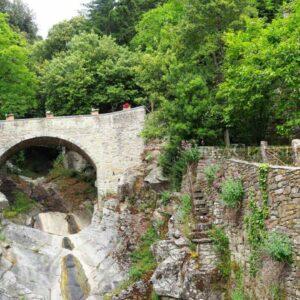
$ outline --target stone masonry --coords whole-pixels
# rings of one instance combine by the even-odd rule
[[[203,192],[203,198],[209,207],[209,211],[207,215],[211,218],[213,223],[224,227],[230,241],[230,247],[232,259],[242,266],[243,270],[249,270],[249,265],[250,249],[248,244],[244,218],[249,212],[248,208],[249,194],[253,193],[256,200],[260,205],[262,200],[259,184],[259,164],[232,159],[218,159],[206,157],[200,160],[198,164],[196,178],[195,182],[199,192]],[[300,275],[299,271],[300,261],[300,167],[276,166],[271,165],[269,170],[267,186],[268,186],[269,205],[270,216],[266,223],[268,231],[278,231],[286,233],[290,238],[293,244],[294,253],[293,264],[280,274],[281,285],[285,292],[286,299],[300,299]],[[227,178],[242,179],[245,195],[241,207],[237,209],[228,209],[222,202],[220,194],[220,187],[222,182]],[[255,281],[246,275],[244,279],[246,289],[254,290],[255,296],[259,299],[267,299],[265,287],[267,283],[263,281],[268,277],[264,273],[269,273],[273,270],[270,266],[262,267],[260,281]],[[206,180],[204,172],[205,168],[213,164],[218,164],[220,168],[217,177],[212,186],[209,186]]]
[[[144,125],[145,115],[145,109],[142,107],[131,109],[113,113],[94,115],[43,118],[37,119],[22,119],[16,120],[0,121],[0,165],[2,164],[14,154],[19,151],[30,146],[62,146],[75,151],[84,156],[95,168],[97,172],[97,183],[99,198],[104,194],[108,192],[115,192],[119,181],[122,175],[127,169],[140,165],[140,156],[144,148],[144,143],[140,135]]]

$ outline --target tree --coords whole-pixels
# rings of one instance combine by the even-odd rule
[[[63,21],[59,23],[54,25],[49,31],[47,39],[42,41],[36,42],[32,49],[32,53],[33,59],[39,62],[43,62],[45,60],[51,60],[54,56],[63,51],[67,50],[67,45],[75,35],[85,32],[90,31],[86,20],[83,16],[79,16],[73,18],[69,20]]]
[[[67,51],[60,54],[47,63],[42,72],[41,81],[41,92],[46,103],[46,107],[58,115],[77,114],[89,113],[92,107],[98,108],[102,111],[109,111],[114,110],[120,107],[122,103],[134,100],[140,94],[140,90],[135,83],[135,75],[133,67],[137,64],[135,56],[128,49],[116,44],[114,40],[110,37],[105,36],[101,38],[93,33],[84,33],[75,36],[67,46]]]
[[[26,49],[26,44],[25,40],[12,30],[8,24],[6,16],[0,13],[0,94],[0,117],[2,118],[9,113],[13,113],[21,118],[27,115],[36,106],[35,95],[36,76],[28,69],[28,53]]]
[[[143,13],[157,6],[157,5],[165,2],[165,0],[122,0],[118,1],[112,0],[92,0],[87,6],[88,13],[87,14],[93,28],[99,33],[107,35],[111,35],[116,38],[117,42],[121,44],[128,44],[135,34],[135,27]]]
[[[38,29],[36,24],[34,20],[34,16],[32,11],[30,9],[25,3],[20,0],[14,0],[11,2],[7,0],[0,0],[0,13],[7,13],[9,17],[9,22],[11,26],[15,29],[25,33],[27,40],[32,41],[37,38],[37,33]]]
[[[238,28],[242,25],[239,19],[248,4],[246,1],[218,0],[200,1],[186,0],[182,1],[176,0],[169,0],[166,4],[146,13],[137,27],[137,34],[133,41],[134,45],[145,51],[140,61],[138,81],[147,93],[147,97],[151,103],[151,107],[155,106],[158,111],[155,116],[156,120],[165,127],[164,132],[168,138],[178,144],[183,140],[195,139],[199,144],[202,139],[207,143],[219,142],[222,135],[222,124],[218,113],[215,109],[215,95],[217,86],[222,80],[221,68],[224,56],[224,44],[221,38],[226,30]],[[153,133],[157,133],[158,124],[154,124]],[[147,132],[151,135],[151,128],[147,128]]]
[[[224,67],[225,79],[219,88],[218,97],[223,106],[223,112],[224,120],[231,129],[237,141],[248,143],[256,143],[270,135],[276,126],[277,132],[287,137],[292,136],[300,125],[300,87],[299,73],[300,67],[299,63],[300,5],[300,1],[295,1],[293,8],[294,12],[287,17],[277,17],[271,24],[267,24],[261,19],[247,19],[245,31],[229,32],[225,38],[227,49]]]

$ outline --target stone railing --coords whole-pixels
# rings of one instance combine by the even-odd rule
[[[275,165],[283,165],[300,166],[300,140],[292,140],[292,146],[269,146],[267,142],[262,141],[260,147],[247,147],[238,145],[230,147],[209,147],[205,146],[199,147],[201,157],[206,158],[210,157],[213,158],[230,158],[241,159],[247,161],[254,162],[267,163]]]

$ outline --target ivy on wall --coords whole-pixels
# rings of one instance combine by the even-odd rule
[[[269,165],[265,164],[261,164],[259,167],[259,185],[262,198],[261,206],[259,206],[254,196],[254,192],[252,190],[249,195],[249,208],[250,212],[245,218],[245,222],[248,241],[250,246],[251,253],[249,258],[250,268],[250,275],[255,277],[257,273],[259,268],[260,258],[260,251],[267,235],[267,232],[265,222],[269,216],[268,197],[268,183]]]

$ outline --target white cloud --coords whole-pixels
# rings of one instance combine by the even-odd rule
[[[23,0],[34,12],[39,29],[39,34],[45,38],[47,35],[49,29],[55,24],[66,19],[69,19],[77,15],[79,11],[83,8],[82,4],[90,2],[89,0]]]

